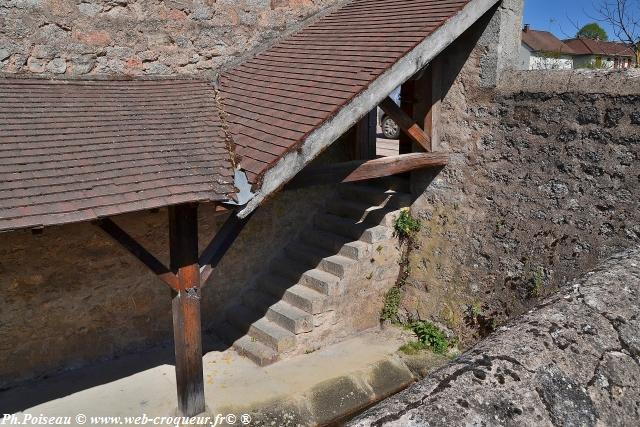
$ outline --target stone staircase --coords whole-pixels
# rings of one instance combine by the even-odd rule
[[[317,215],[308,229],[286,247],[253,282],[243,294],[240,302],[227,310],[224,323],[217,329],[237,351],[262,366],[270,364],[284,356],[309,352],[336,340],[337,336],[350,332],[348,326],[338,332],[330,326],[337,324],[336,316],[342,311],[350,311],[349,306],[339,311],[339,306],[346,303],[346,289],[367,286],[368,281],[374,280],[373,256],[388,252],[392,270],[397,263],[397,256],[393,255],[397,242],[393,235],[393,221],[399,210],[411,204],[407,180],[395,177],[364,184],[340,184],[336,197],[329,201],[324,212]],[[382,286],[387,288],[393,285],[395,279],[388,274]],[[389,269],[377,267],[385,272]]]

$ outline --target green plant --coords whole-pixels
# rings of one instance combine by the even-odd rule
[[[538,297],[542,295],[542,290],[544,282],[545,272],[543,267],[538,267],[533,273],[531,281],[533,285],[531,291],[531,295],[534,297]]]
[[[419,231],[421,227],[420,220],[413,218],[408,208],[406,208],[401,210],[401,211],[397,218],[395,219],[394,226],[395,235],[402,239],[411,239],[415,233]]]
[[[476,301],[470,306],[469,310],[472,317],[475,321],[482,313],[482,306],[480,302]]]
[[[411,329],[416,335],[420,343],[422,343],[425,347],[431,349],[434,353],[443,354],[453,345],[446,337],[444,332],[436,326],[429,322],[423,321],[419,321],[411,324]]]
[[[385,296],[384,305],[380,317],[381,321],[389,321],[393,323],[398,323],[398,312],[402,296],[402,293],[400,288],[396,286],[390,289],[387,292]]]
[[[399,350],[408,355],[414,355],[419,353],[420,351],[428,349],[426,345],[419,341],[411,341],[399,347]]]

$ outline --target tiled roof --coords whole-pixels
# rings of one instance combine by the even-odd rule
[[[221,75],[220,90],[237,151],[241,157],[240,166],[246,170],[250,181],[259,185],[262,175],[286,153],[298,149],[309,134],[332,117],[369,85],[464,7],[472,0],[354,0],[341,8],[327,15]]]
[[[233,169],[215,101],[215,92],[211,84],[201,81],[180,80],[124,81],[68,81],[0,78],[0,230],[22,228],[91,220],[99,217],[187,202],[226,200],[235,190],[233,184]]]
[[[579,38],[575,39],[565,40],[565,44],[571,47],[577,55],[606,55],[613,56],[634,57],[634,51],[629,45],[618,42],[607,42],[598,40]]]
[[[522,42],[524,43],[535,52],[544,52],[565,53],[570,54],[574,53],[572,49],[550,32],[527,29],[527,30],[522,31]]]

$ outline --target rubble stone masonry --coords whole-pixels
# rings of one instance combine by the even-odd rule
[[[338,4],[337,0],[79,0],[1,0],[0,5],[0,73],[28,73],[52,76],[92,76],[99,75],[124,76],[194,74],[206,76],[213,75],[220,66],[236,59],[259,45],[277,37],[306,19],[333,4]]]
[[[531,71],[506,73],[498,90],[482,90],[478,82],[479,54],[475,52],[470,56],[442,102],[439,149],[453,153],[450,165],[427,186],[433,176],[416,174],[414,182],[419,197],[412,210],[423,222],[418,246],[411,254],[411,279],[405,289],[403,316],[429,319],[449,328],[467,346],[493,330],[507,319],[528,310],[542,297],[553,293],[560,285],[592,270],[600,261],[614,253],[640,244],[640,179],[638,172],[640,153],[640,72],[620,72]],[[451,54],[448,66],[457,61]]]

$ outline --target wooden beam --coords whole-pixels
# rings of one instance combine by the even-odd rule
[[[416,89],[415,80],[412,78],[403,83],[400,88],[400,96],[399,101],[400,110],[406,114],[410,119],[415,117],[415,112],[414,107],[416,99]],[[399,134],[399,150],[398,154],[406,154],[414,152],[414,145],[418,145],[407,132],[404,131]]]
[[[165,265],[156,258],[132,237],[122,229],[109,218],[105,218],[100,220],[96,223],[99,227],[146,266],[171,288],[177,290],[179,285],[177,276],[170,271]]]
[[[442,89],[442,57],[438,56],[432,60],[428,67],[427,71],[417,84],[421,87],[420,91],[424,93],[424,100],[426,111],[424,114],[424,124],[423,128],[427,136],[430,138],[432,151],[437,151],[439,143],[439,127],[441,107]]]
[[[232,212],[223,225],[218,231],[212,240],[202,253],[198,262],[200,266],[200,283],[204,286],[215,268],[231,246],[250,218],[253,213],[244,218],[238,218],[235,212]]]
[[[387,97],[380,105],[380,108],[397,123],[401,130],[413,141],[429,152],[431,151],[431,140],[410,116],[407,115],[391,98]]]
[[[172,307],[176,364],[175,363],[178,404],[179,415],[191,417],[203,412],[205,408],[202,355],[200,300],[200,273],[198,263],[198,237],[197,204],[184,204],[169,207],[169,228],[171,267],[178,279],[178,290],[172,292]]]
[[[361,181],[404,173],[412,170],[445,166],[450,158],[447,153],[439,152],[437,153],[414,153],[380,158],[375,160],[346,162],[313,168],[303,171],[287,185],[286,189],[292,189],[315,185],[341,183]]]
[[[376,158],[376,149],[377,135],[376,130],[377,108],[365,115],[346,135],[347,141],[347,145],[349,149],[350,160],[367,160]]]

